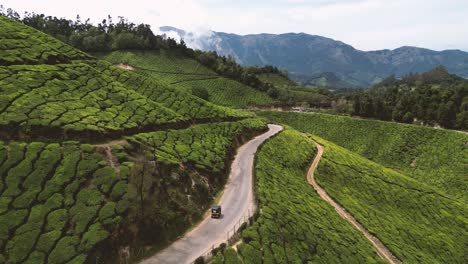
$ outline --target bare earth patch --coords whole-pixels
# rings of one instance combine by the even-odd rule
[[[122,69],[129,70],[133,70],[131,71],[135,70],[135,68],[127,64],[119,63],[121,64],[114,65]]]

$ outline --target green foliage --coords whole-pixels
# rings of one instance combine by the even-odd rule
[[[371,246],[360,233],[338,215],[330,205],[321,199],[311,186],[305,180],[307,170],[316,153],[314,145],[298,132],[288,129],[264,143],[258,153],[255,168],[257,188],[257,196],[260,202],[261,213],[256,221],[242,233],[244,243],[238,246],[239,253],[245,263],[263,263],[279,263],[379,263],[380,260]]]
[[[195,60],[177,52],[167,51],[146,51],[142,52],[134,51],[118,51],[103,55],[103,59],[110,61],[114,64],[127,63],[137,68],[136,71],[161,82],[174,87],[178,87],[190,93],[194,90],[204,90],[208,93],[207,100],[216,104],[240,108],[257,105],[270,105],[275,102],[266,94],[238,81],[221,77]],[[206,95],[201,96],[206,98]]]
[[[416,120],[424,124],[437,125],[448,128],[454,128],[468,130],[468,121],[465,117],[468,113],[468,80],[449,73],[444,67],[440,66],[434,69],[424,73],[418,74],[411,74],[402,78],[401,80],[396,80],[393,75],[371,89],[358,93],[354,95],[354,114],[366,117],[371,117],[378,118],[382,120],[394,120],[398,122],[411,123]]]
[[[225,78],[218,78],[220,79],[189,80],[175,84],[174,85],[175,87],[179,87],[187,91],[191,91],[194,89],[198,89],[205,88],[208,93],[208,101],[221,105],[239,108],[245,108],[251,106],[265,106],[272,105],[276,102],[266,94],[254,89],[239,82]]]
[[[257,74],[257,76],[261,81],[269,83],[278,88],[292,88],[298,86],[298,84],[288,78],[288,77],[278,73],[260,73],[262,74]]]
[[[7,151],[1,165],[1,178],[5,188],[0,197],[0,204],[3,211],[0,215],[0,250],[7,263],[37,263],[47,259],[47,263],[63,263],[72,260],[76,263],[83,263],[87,254],[100,242],[108,238],[118,225],[122,218],[116,217],[117,213],[124,214],[128,206],[121,205],[116,213],[116,204],[126,200],[125,195],[127,184],[127,176],[120,178],[120,174],[110,167],[103,167],[103,157],[95,152],[91,145],[81,145],[77,142],[64,142],[63,144],[34,142],[29,144],[13,142],[6,144],[1,141],[0,145]],[[131,164],[127,163],[121,165],[122,171],[126,172]]]
[[[0,39],[2,39],[0,46],[0,65],[25,64],[51,63],[64,62],[74,59],[90,59],[90,56],[76,49],[75,49],[48,35],[17,22],[3,16],[0,16]]]
[[[390,168],[393,168],[427,185],[434,186],[441,192],[466,201],[467,197],[466,188],[468,181],[466,170],[466,160],[468,160],[468,150],[466,146],[468,135],[451,131],[428,128],[424,127],[386,122],[358,119],[341,116],[322,114],[310,114],[267,112],[259,112],[258,114],[276,122],[285,123],[303,131],[319,136]]]
[[[112,77],[106,75],[91,66],[81,63],[33,66],[24,65],[0,67],[0,75],[8,76],[0,80],[2,91],[0,108],[1,126],[11,126],[20,131],[31,132],[30,127],[41,127],[58,128],[79,131],[87,130],[98,131],[117,131],[142,126],[176,122],[184,120],[171,110],[127,88],[120,83],[114,81]]]
[[[246,119],[238,122],[229,122],[205,124],[194,126],[192,128],[180,130],[172,130],[138,134],[128,138],[131,143],[143,147],[150,148],[155,160],[170,164],[175,163],[190,163],[198,168],[218,172],[226,168],[226,159],[228,151],[232,151],[233,141],[236,137],[251,131],[259,130],[265,128],[265,123],[258,119]]]
[[[466,228],[468,224],[468,209],[466,205],[449,198],[430,187],[393,170],[386,168],[336,145],[316,137],[315,139],[325,146],[325,152],[316,171],[316,177],[318,182],[338,203],[342,205],[362,224],[372,233],[376,235],[401,260],[405,263],[466,263],[465,247],[468,242],[468,234]]]
[[[169,85],[164,83],[165,78],[157,75],[153,72],[149,74],[145,71],[138,70],[134,71],[123,70],[100,61],[97,66],[105,73],[114,76],[114,78],[128,87],[158,103],[172,110],[185,118],[196,119],[210,119],[214,120],[219,119],[237,118],[250,116],[249,114],[218,106],[203,100],[187,92],[174,88]],[[110,61],[119,60],[119,58],[122,60],[128,56],[135,63],[143,63],[151,59],[157,60],[164,55],[159,56],[148,52],[143,53],[137,52],[113,52],[108,55]],[[159,64],[149,64],[152,65],[161,65]]]

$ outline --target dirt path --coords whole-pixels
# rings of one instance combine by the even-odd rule
[[[109,142],[102,144],[98,144],[92,145],[99,151],[100,151],[105,155],[110,166],[116,170],[118,172],[120,172],[120,166],[117,159],[112,153],[112,146],[119,145],[124,145],[128,143],[126,139],[119,139],[117,140],[109,141]]]
[[[316,156],[313,162],[308,171],[307,176],[308,181],[318,193],[320,197],[334,207],[334,208],[342,218],[346,220],[365,236],[367,240],[369,240],[377,252],[379,256],[383,258],[387,261],[392,264],[399,264],[401,263],[385,246],[379,239],[372,235],[349,213],[341,206],[332,199],[326,192],[316,181],[314,177],[314,173],[319,163],[324,151],[324,147],[319,144],[305,135],[307,138],[315,143],[318,151]]]

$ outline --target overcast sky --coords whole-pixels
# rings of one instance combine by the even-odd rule
[[[83,18],[90,18],[94,21],[100,21],[109,14],[114,17],[123,16],[134,22],[150,24],[154,28],[165,24],[192,31],[205,31],[210,30],[241,34],[301,32],[329,37],[349,44],[361,50],[392,49],[406,45],[430,48],[435,50],[454,49],[468,50],[468,0],[311,0],[152,0],[109,1],[105,0],[77,0],[73,1],[57,0],[4,0],[0,2],[6,7],[10,7],[21,13],[28,11],[69,18],[75,18],[78,13]]]

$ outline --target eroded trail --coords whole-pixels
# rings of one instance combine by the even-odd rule
[[[379,256],[383,258],[387,261],[392,264],[399,264],[401,263],[385,246],[379,239],[369,233],[356,219],[341,206],[333,200],[319,184],[315,181],[314,173],[319,163],[324,151],[324,147],[305,135],[308,139],[315,143],[317,148],[317,154],[313,162],[308,171],[307,176],[308,181],[313,187],[317,192],[321,198],[330,204],[338,213],[342,218],[346,220],[365,236],[367,240],[369,240],[377,252]]]

